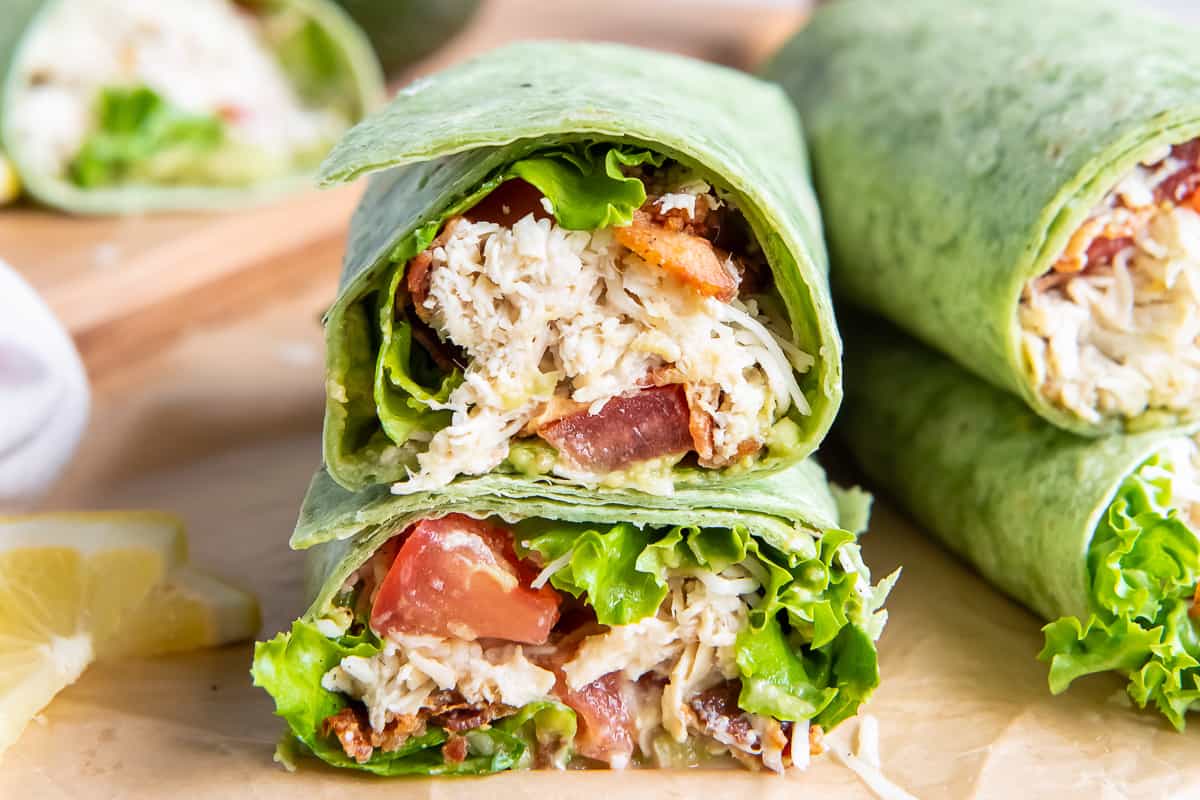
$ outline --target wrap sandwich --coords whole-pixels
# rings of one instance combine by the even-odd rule
[[[440,495],[394,496],[383,485],[352,495],[321,471],[311,485],[292,544],[309,550],[312,605],[290,630],[256,646],[253,680],[271,694],[289,729],[280,757],[309,752],[330,764],[385,775],[477,774],[535,767],[596,766],[692,766],[731,755],[753,768],[783,769],[819,751],[821,733],[853,715],[878,682],[875,642],[887,618],[881,607],[895,575],[872,587],[853,532],[865,526],[870,496],[832,488],[814,461],[765,478],[746,481],[734,492],[682,489],[672,498],[645,496],[602,500],[577,489],[552,490],[545,496],[521,495],[496,474],[458,482]]]
[[[463,476],[503,472],[519,483],[627,487],[660,494],[745,473],[777,471],[802,460],[826,433],[840,400],[840,345],[830,305],[819,215],[810,187],[800,129],[786,98],[776,88],[723,67],[617,45],[548,42],[508,46],[404,88],[388,108],[352,129],[323,166],[324,183],[335,184],[376,173],[352,221],[339,296],[325,320],[328,358],[325,460],[334,479],[349,489],[390,482],[398,493],[434,491]]]
[[[785,85],[805,120],[832,259],[834,291],[893,322],[1002,389],[1017,394],[1051,423],[1087,436],[1187,422],[1200,411],[1200,293],[1200,63],[1193,30],[1106,0],[1008,0],[980,3],[963,0],[849,0],[829,4],[772,60],[765,73]]]
[[[838,426],[864,472],[932,534],[977,569],[988,581],[1047,621],[1041,659],[1049,663],[1049,688],[1057,694],[1081,676],[1117,669],[1128,676],[1127,694],[1139,705],[1156,707],[1178,728],[1184,727],[1184,715],[1200,697],[1200,609],[1196,598],[1200,575],[1200,454],[1195,427],[1099,438],[1077,437],[1048,424],[1021,403],[897,332],[865,328],[847,339],[847,400]]]
[[[131,213],[145,210],[215,208],[252,201],[306,185],[330,146],[384,96],[380,67],[366,39],[344,11],[328,0],[7,0],[0,21],[0,145],[27,191],[40,202],[76,213]]]

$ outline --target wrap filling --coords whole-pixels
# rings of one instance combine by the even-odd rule
[[[348,580],[325,613],[258,647],[255,679],[272,693],[296,736],[325,760],[384,774],[478,772],[579,763],[612,767],[693,765],[715,756],[731,756],[749,766],[779,771],[819,750],[821,732],[853,714],[878,681],[875,644],[887,614],[879,610],[893,578],[873,588],[852,534],[833,529],[813,538],[809,556],[785,556],[740,530],[684,528],[641,530],[629,524],[596,527],[538,520],[510,524],[455,514],[417,522],[386,541]]]
[[[1153,410],[1182,415],[1200,403],[1200,313],[1200,139],[1168,148],[1144,161],[1113,188],[1073,236],[1051,270],[1026,284],[1019,308],[1023,355],[1044,398],[1089,423],[1114,418],[1130,420]]]
[[[1067,616],[1045,626],[1045,647],[1039,657],[1050,664],[1050,689],[1061,693],[1079,676],[1116,669],[1129,674],[1128,694],[1142,709],[1151,704],[1182,730],[1186,713],[1200,698],[1200,539],[1200,446],[1192,439],[1182,437],[1148,460],[1126,479],[1101,518],[1088,552],[1091,613],[1087,620]]]
[[[381,335],[374,402],[384,438],[409,471],[392,489],[400,494],[440,489],[456,477],[500,470],[560,477],[589,486],[632,487],[658,494],[672,493],[674,467],[684,461],[705,469],[749,466],[773,450],[786,452],[799,442],[799,426],[790,417],[811,413],[796,376],[813,368],[814,356],[793,345],[786,315],[761,248],[733,200],[696,172],[651,152],[595,143],[538,154],[516,163],[439,222],[402,247],[383,300],[375,298]]]

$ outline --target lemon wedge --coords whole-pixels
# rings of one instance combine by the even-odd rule
[[[261,617],[257,600],[253,594],[233,586],[190,565],[185,565],[172,573],[165,582],[153,588],[144,601],[131,611],[112,638],[99,644],[99,659],[109,660],[128,657],[146,657],[187,651],[251,639],[257,634],[261,625]]]
[[[0,150],[0,206],[6,205],[15,201],[21,193],[21,182],[12,161]]]
[[[95,643],[113,636],[125,614],[135,607],[186,557],[186,546],[182,524],[169,516],[150,513],[126,514],[61,514],[0,519],[0,753],[15,741],[27,721],[40,711],[56,693],[76,680],[95,657]]]
[[[105,513],[63,513],[0,518],[0,754],[17,739],[26,724],[61,690],[75,681],[94,659],[155,655],[213,645],[251,636],[258,630],[258,606],[253,596],[186,565],[186,540],[181,520],[158,512],[109,512]]]

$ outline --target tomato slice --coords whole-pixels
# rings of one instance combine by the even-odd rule
[[[575,742],[576,749],[581,755],[616,766],[625,766],[633,755],[635,735],[633,712],[623,690],[623,684],[629,681],[618,672],[612,672],[577,690],[569,689],[561,678],[554,692],[568,706],[576,712],[578,727]]]
[[[557,619],[560,597],[549,585],[535,590],[529,586],[538,569],[533,565],[520,561],[513,552],[511,534],[504,529],[457,513],[438,519],[419,522],[409,531],[377,592],[371,612],[370,626],[380,637],[392,632],[460,637],[465,639],[492,638],[530,644],[544,644]]]
[[[505,227],[510,227],[528,214],[533,214],[536,219],[545,219],[551,217],[542,204],[543,195],[536,187],[521,179],[510,179],[500,185],[471,208],[464,212],[464,217],[473,222],[492,222]]]

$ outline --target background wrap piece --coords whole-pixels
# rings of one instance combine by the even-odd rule
[[[953,0],[840,0],[825,7],[767,66],[766,76],[784,83],[804,118],[813,155],[814,174],[826,219],[835,290],[854,303],[883,315],[994,384],[1018,395],[1054,424],[1091,436],[1121,428],[1118,418],[1093,426],[1043,400],[1020,356],[1017,305],[1026,281],[1048,270],[1089,211],[1120,178],[1150,153],[1200,135],[1200,60],[1194,32],[1099,0],[1014,0],[983,4]],[[1128,424],[1140,429],[1176,421],[1153,411]]]

